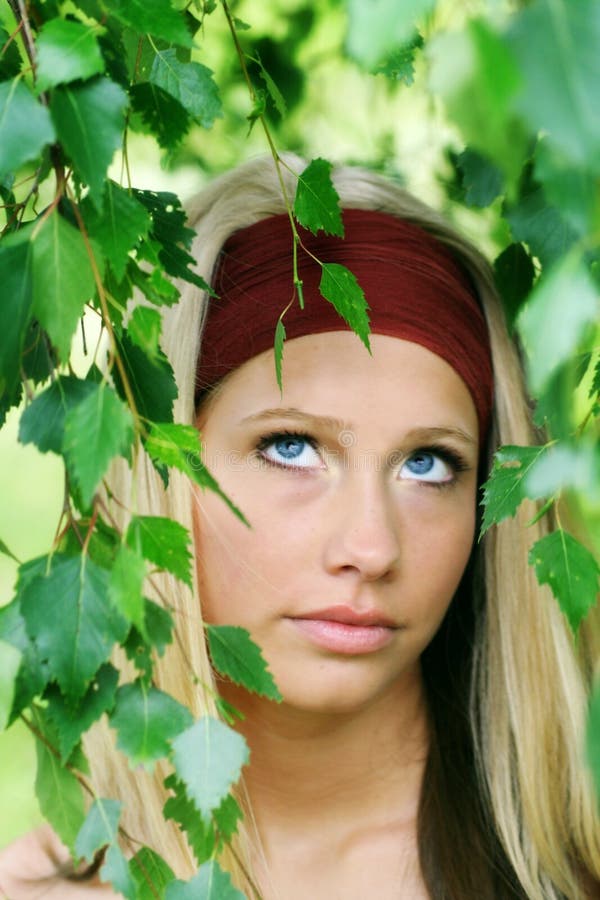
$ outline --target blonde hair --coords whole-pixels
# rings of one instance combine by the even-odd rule
[[[495,832],[524,896],[534,900],[583,899],[585,878],[600,880],[600,831],[593,788],[581,758],[589,688],[596,645],[591,621],[581,631],[578,656],[563,616],[547,590],[539,586],[527,560],[529,547],[548,530],[547,518],[528,528],[531,506],[489,531],[476,552],[483,558],[486,600],[477,624],[469,704],[477,779]],[[437,214],[393,183],[362,169],[339,167],[331,173],[343,206],[382,210],[418,224],[454,250],[475,284],[489,328],[495,379],[495,405],[490,448],[503,444],[529,444],[534,441],[518,353],[508,335],[488,265],[479,253]],[[190,204],[190,223],[198,232],[192,249],[199,273],[209,282],[221,247],[232,232],[286,209],[272,160],[261,158],[247,163],[218,179]],[[129,770],[125,758],[113,749],[108,733],[97,729],[88,746],[97,788],[103,796],[117,796],[125,801],[124,827],[133,836],[158,849],[180,877],[190,877],[196,866],[183,834],[163,817],[165,771],[159,768],[153,777]],[[189,706],[194,715],[216,714],[214,682],[204,640],[199,597],[165,575],[160,590],[175,610],[177,639],[156,667],[156,684]],[[165,312],[163,347],[173,366],[179,390],[174,420],[194,423],[195,369],[201,346],[201,323],[207,299],[195,288],[185,284],[179,305]],[[174,517],[193,533],[191,484],[174,472],[167,492],[148,460],[140,458],[135,489],[137,512]],[[251,895],[251,859],[258,849],[248,805],[245,826],[221,859],[243,891]],[[294,197],[296,178],[306,163],[286,154],[283,174],[288,196]],[[123,467],[113,480],[113,489],[123,501],[131,495],[130,475]]]

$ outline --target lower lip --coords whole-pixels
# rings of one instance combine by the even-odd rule
[[[299,630],[314,643],[323,648],[339,654],[355,655],[372,653],[387,646],[393,639],[395,628],[377,625],[368,626],[352,625],[329,620],[303,619],[291,619],[295,627]]]

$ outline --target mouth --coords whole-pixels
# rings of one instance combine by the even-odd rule
[[[400,628],[393,621],[377,610],[358,611],[350,607],[342,605],[308,612],[288,619],[298,632],[312,643],[333,653],[345,655],[360,655],[375,652],[384,648],[393,640],[395,633]]]

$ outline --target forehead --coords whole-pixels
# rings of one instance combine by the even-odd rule
[[[354,429],[364,427],[384,428],[389,421],[405,421],[409,427],[429,427],[452,426],[461,428],[477,437],[477,418],[472,398],[462,379],[448,363],[421,345],[387,335],[371,334],[371,355],[356,335],[348,330],[307,335],[284,342],[281,394],[277,383],[273,350],[268,350],[249,360],[228,376],[212,402],[199,418],[201,423],[214,414],[242,421],[266,409],[295,408],[310,414],[338,418]]]

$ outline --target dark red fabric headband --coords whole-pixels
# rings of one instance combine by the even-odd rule
[[[316,235],[299,228],[302,244],[321,261],[345,264],[355,275],[367,298],[372,333],[394,336],[420,344],[441,357],[455,369],[468,387],[477,411],[482,440],[487,431],[492,406],[493,380],[489,340],[485,321],[470,280],[448,248],[420,227],[387,213],[347,208],[343,213],[345,238]],[[225,243],[212,284],[219,298],[210,300],[196,380],[197,395],[232,370],[272,346],[278,317],[293,296],[292,234],[286,214],[270,217],[233,234]],[[306,303],[302,311],[296,298],[284,317],[287,340],[311,333],[350,330],[335,308],[318,293],[322,268],[299,247],[298,267]]]

